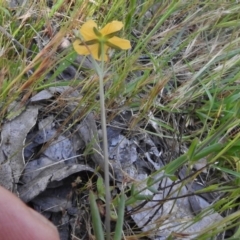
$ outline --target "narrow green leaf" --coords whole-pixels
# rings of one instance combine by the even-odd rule
[[[129,6],[129,10],[128,13],[125,18],[125,26],[127,29],[131,29],[133,21],[133,17],[135,12],[138,5],[136,0],[132,0],[128,2]]]
[[[137,199],[136,200],[135,196],[131,196],[131,197],[127,199],[126,204],[126,206],[128,206],[136,203]]]
[[[135,199],[138,200],[151,200],[153,196],[154,195],[152,195],[139,194],[135,196]]]
[[[105,187],[104,182],[102,177],[98,177],[97,182],[97,189],[99,197],[104,199],[105,197]]]
[[[196,148],[198,143],[198,139],[196,137],[192,142],[187,153],[187,155],[190,161],[191,161],[195,153]]]
[[[221,150],[222,148],[223,150],[223,145],[224,144],[216,143],[211,145],[207,147],[206,147],[194,156],[192,160],[195,161],[196,161],[200,159],[207,156],[208,155],[215,152],[215,153]]]
[[[155,180],[155,179],[150,176],[149,176],[147,180],[147,189],[153,193],[158,193],[158,192],[152,185],[154,184]]]
[[[90,204],[92,220],[94,233],[97,240],[104,240],[104,234],[102,226],[102,224],[98,208],[96,202],[94,193],[91,191],[90,190],[89,196],[90,200]]]
[[[238,178],[240,178],[240,173],[234,171],[223,167],[213,165],[212,167],[216,168],[224,172],[232,175]]]
[[[123,225],[124,216],[125,206],[125,195],[123,190],[121,193],[120,203],[118,209],[118,218],[115,231],[114,236],[114,240],[121,240],[122,231]]]
[[[53,6],[52,5],[51,10],[49,14],[49,17],[52,17],[62,5],[64,2],[64,0],[57,0]]]
[[[165,169],[166,174],[171,175],[175,173],[183,164],[187,162],[187,160],[188,160],[186,155],[186,154],[179,157],[173,161],[168,164]]]
[[[0,6],[0,11],[4,12],[7,16],[11,17],[11,15],[8,10],[9,9],[3,8],[5,7]]]

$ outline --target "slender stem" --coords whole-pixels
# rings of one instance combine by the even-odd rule
[[[111,199],[109,181],[109,169],[108,148],[107,134],[106,123],[106,115],[105,106],[104,85],[103,81],[104,75],[104,45],[102,42],[101,47],[101,75],[99,70],[99,89],[100,97],[101,117],[101,123],[103,138],[103,147],[104,163],[105,163],[104,168],[105,188],[106,190],[105,194],[106,206],[106,217],[105,221],[106,229],[106,240],[110,240],[110,231],[111,233],[110,224],[110,209]]]

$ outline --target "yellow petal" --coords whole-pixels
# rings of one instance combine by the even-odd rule
[[[89,51],[85,45],[80,45],[82,42],[78,39],[74,41],[73,44],[74,50],[80,55],[88,55],[90,54]]]
[[[84,45],[80,45],[82,42],[78,39],[73,42],[73,44],[74,50],[80,55],[92,55],[94,59],[101,61],[101,55],[99,58],[98,55],[99,44],[97,44],[87,45],[87,47]],[[104,46],[104,61],[107,61],[108,59],[108,57],[107,52],[109,48],[106,46]]]
[[[94,27],[97,28],[97,24],[92,20],[90,20],[88,21],[82,25],[81,29],[80,27],[80,32],[84,40],[87,41],[92,40],[97,38],[97,37],[93,30]]]
[[[109,42],[114,45],[124,50],[132,48],[131,47],[131,45],[129,40],[123,39],[115,36],[113,37],[109,39],[108,38],[108,42]]]
[[[105,26],[105,27],[100,30],[100,31],[103,35],[103,36],[116,32],[120,31],[123,27],[123,23],[119,21],[113,21],[109,23]]]

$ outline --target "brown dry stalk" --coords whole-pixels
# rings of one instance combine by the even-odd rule
[[[50,66],[53,64],[53,59],[51,57],[47,57],[44,59],[43,60],[40,65],[30,78],[21,86],[19,90],[22,91],[32,86],[46,71],[49,67]]]
[[[0,88],[2,88],[5,78],[8,72],[8,69],[4,67],[4,69],[3,67],[0,71]]]

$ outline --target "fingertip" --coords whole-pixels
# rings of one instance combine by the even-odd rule
[[[0,188],[0,239],[9,240],[16,240],[14,239],[22,240],[26,240],[30,239],[39,240],[47,239],[56,240],[60,240],[59,235],[56,227],[43,216],[30,208],[12,193],[1,187]]]

